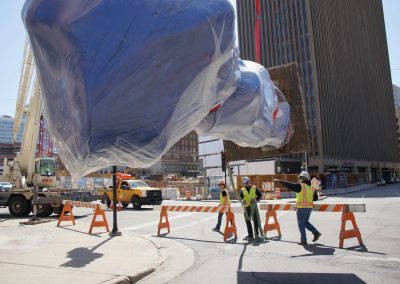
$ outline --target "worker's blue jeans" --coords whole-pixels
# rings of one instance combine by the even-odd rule
[[[219,213],[218,216],[218,220],[217,224],[215,228],[218,230],[220,230],[221,225],[222,221],[222,218],[224,213]],[[232,226],[232,221],[230,221],[230,222]],[[224,214],[227,215],[227,213]]]
[[[314,233],[318,232],[316,228],[309,222],[309,220],[312,210],[312,208],[298,208],[297,211],[297,217],[298,225],[301,236],[301,241],[307,242],[306,233],[306,229]]]

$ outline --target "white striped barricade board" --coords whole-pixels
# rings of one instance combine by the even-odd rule
[[[365,204],[342,204],[316,203],[318,204],[314,204],[313,211],[326,212],[366,212],[366,208]],[[295,203],[273,203],[269,204],[267,203],[263,203],[258,206],[260,206],[260,210],[271,210],[271,209],[275,211],[295,211],[297,207]]]
[[[96,209],[98,205],[99,207],[99,209],[104,210],[108,209],[107,208],[105,204],[97,203],[87,202],[77,201],[67,200],[63,200],[63,202],[62,202],[64,205],[68,203],[69,204],[72,206],[78,207],[89,208]]]
[[[168,234],[170,231],[170,225],[168,219],[168,212],[179,212],[186,213],[184,212],[211,213],[226,213],[226,225],[224,231],[224,240],[226,241],[228,237],[231,233],[235,235],[235,239],[237,239],[237,231],[234,216],[235,213],[244,213],[244,209],[242,207],[212,206],[206,206],[172,205],[163,205],[159,206],[153,206],[154,210],[160,211],[160,218],[158,226],[158,231],[157,235],[160,236],[160,230],[164,228],[168,230]]]
[[[97,203],[77,201],[67,200],[63,200],[64,205],[58,221],[57,226],[59,226],[62,221],[72,221],[75,226],[75,220],[72,211],[73,207],[78,207],[94,209],[94,213],[90,227],[89,232],[90,235],[94,227],[105,227],[108,233],[109,231],[108,223],[104,211],[106,209],[106,205]],[[97,216],[101,216],[102,220],[97,221]]]
[[[314,204],[313,211],[324,212],[335,212],[342,213],[341,224],[341,230],[339,236],[339,247],[343,249],[343,244],[345,239],[356,237],[361,247],[365,244],[363,244],[360,231],[355,220],[354,212],[366,212],[366,204],[340,204],[318,203]],[[266,219],[264,229],[265,234],[267,231],[279,228],[279,223],[277,219],[275,211],[296,211],[296,204],[292,203],[286,203],[280,204],[274,203],[268,204],[262,203],[264,204],[260,204],[260,210],[266,210]],[[351,221],[354,229],[347,230],[345,229],[347,221]],[[270,224],[268,223],[270,217],[274,217],[276,223]],[[281,232],[278,230],[279,236]]]
[[[189,206],[181,205],[155,205],[153,207],[155,211],[160,211],[165,210],[171,212],[188,212],[209,213],[228,213],[229,209],[231,213],[244,213],[243,207],[235,206],[236,207],[216,206],[193,206],[187,205]]]

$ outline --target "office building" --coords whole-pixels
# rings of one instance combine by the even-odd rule
[[[393,93],[395,106],[396,122],[397,135],[398,143],[398,151],[400,157],[400,87],[397,86],[393,84]]]
[[[21,126],[17,135],[16,144],[13,144],[13,130],[14,118],[3,114],[0,118],[0,175],[3,171],[4,159],[13,160],[20,149],[20,145],[24,128],[26,118],[25,115],[22,117]]]
[[[199,153],[198,140],[198,136],[196,132],[192,131],[184,137],[177,142],[170,150],[163,155],[161,159],[152,166],[148,168],[139,169],[139,173],[141,176],[150,175],[164,175],[173,174],[185,176],[197,176],[199,173],[199,162],[198,157]]]
[[[1,115],[3,116],[0,116],[0,143],[5,144],[11,144],[13,139],[13,132],[14,118],[10,116],[5,115]],[[16,143],[21,143],[22,136],[24,128],[26,117],[24,114],[21,121],[21,125],[18,133]]]
[[[322,173],[327,172],[371,173],[372,181],[382,175],[393,175],[399,168],[398,146],[390,70],[383,12],[381,0],[332,1],[328,0],[261,0],[261,64],[268,67],[294,62],[298,64],[307,115],[311,148],[308,157],[309,171]],[[239,46],[242,59],[255,60],[255,0],[237,0],[237,7]]]

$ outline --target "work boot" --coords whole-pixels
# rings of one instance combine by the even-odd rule
[[[255,238],[255,241],[258,242],[262,242],[263,240],[263,238],[257,235]]]
[[[249,235],[245,237],[244,240],[249,240],[250,241],[254,240],[254,237]]]
[[[318,232],[313,233],[314,237],[315,238],[311,241],[316,242],[322,234],[321,233],[317,231]]]
[[[308,245],[307,241],[302,241],[298,244],[304,246],[308,246]]]

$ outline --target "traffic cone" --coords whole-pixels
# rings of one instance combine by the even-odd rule
[[[122,211],[122,205],[120,201],[119,201],[117,205],[117,209],[118,211]]]

